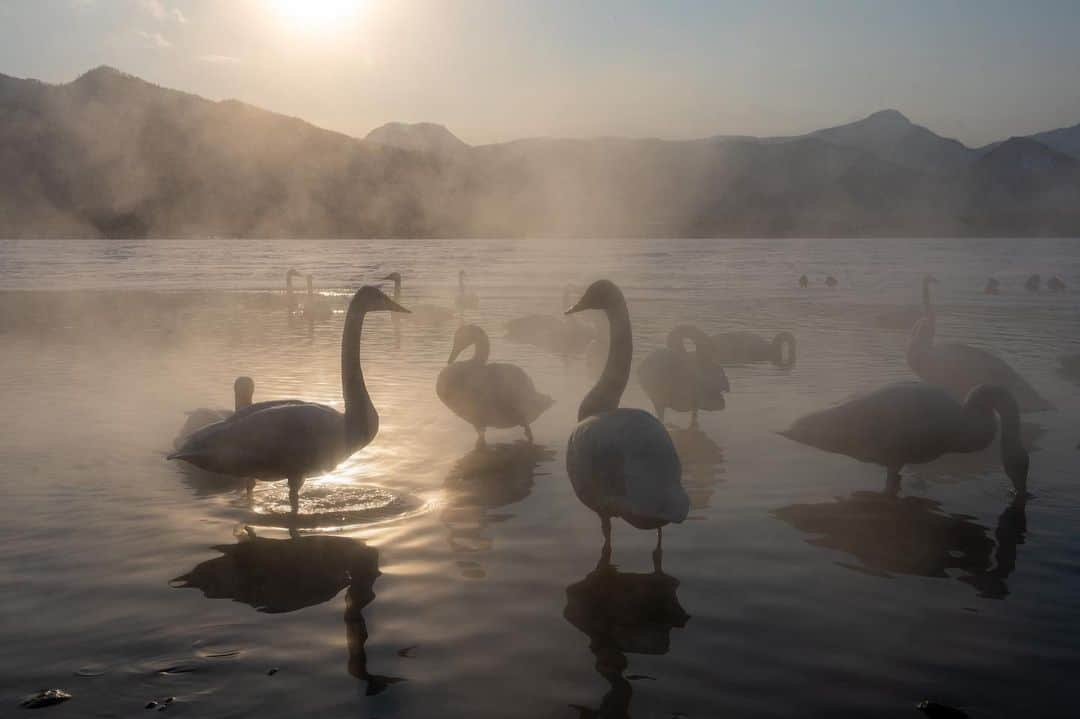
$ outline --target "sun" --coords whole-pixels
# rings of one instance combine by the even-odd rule
[[[329,29],[342,22],[349,20],[356,15],[364,4],[364,0],[271,0],[272,5],[283,21],[295,27],[317,30]]]

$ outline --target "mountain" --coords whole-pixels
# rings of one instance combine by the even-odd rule
[[[390,123],[359,140],[235,101],[216,102],[157,86],[111,68],[99,68],[63,85],[0,76],[0,237],[192,236],[259,237],[444,237],[908,236],[994,234],[1080,235],[1080,188],[1073,160],[1034,140],[1012,140],[981,154],[915,125],[893,110],[800,137],[763,139],[736,137],[683,141],[648,139],[533,139],[471,147],[440,125]]]
[[[442,156],[458,158],[469,151],[470,146],[459,139],[444,126],[432,123],[409,123],[392,122],[383,125],[370,132],[365,139],[371,142],[413,151],[428,152]]]
[[[941,173],[951,172],[968,164],[976,154],[957,140],[944,138],[921,126],[913,123],[897,110],[884,110],[875,113],[857,122],[816,131],[810,135],[834,144],[860,149],[872,153],[885,160],[911,168]]]
[[[1069,127],[1044,132],[1029,136],[1033,140],[1039,142],[1056,151],[1070,156],[1076,159],[1080,159],[1080,124]]]

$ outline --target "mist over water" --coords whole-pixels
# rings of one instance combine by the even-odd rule
[[[58,716],[129,715],[154,700],[177,697],[167,710],[193,716],[559,717],[916,716],[915,703],[928,697],[982,716],[1071,716],[1076,702],[1069,681],[1080,668],[1080,553],[1077,473],[1080,383],[1057,371],[1057,356],[1080,350],[1080,243],[1064,240],[805,240],[547,242],[414,240],[354,242],[116,241],[0,243],[0,457],[0,538],[6,551],[0,563],[0,707],[42,687],[63,687],[76,698],[50,711]],[[700,432],[687,431],[688,414],[668,413],[692,507],[689,521],[665,531],[663,571],[677,583],[651,579],[653,534],[615,523],[616,580],[595,573],[602,541],[596,516],[577,501],[565,473],[565,445],[592,376],[584,361],[502,339],[507,319],[561,310],[563,285],[581,287],[602,276],[619,283],[629,302],[637,362],[683,322],[712,333],[747,328],[768,337],[787,329],[798,338],[798,361],[788,370],[765,364],[730,367],[726,410],[702,414]],[[488,430],[489,453],[474,451],[475,431],[438,402],[433,385],[448,356],[456,323],[431,324],[374,313],[365,322],[360,359],[380,424],[378,436],[329,475],[308,480],[301,494],[301,541],[287,539],[285,483],[259,483],[251,503],[239,487],[164,458],[189,409],[230,407],[235,376],[253,376],[256,400],[295,397],[342,407],[339,356],[344,310],[353,291],[394,270],[403,274],[401,304],[452,307],[460,268],[481,306],[465,315],[491,336],[492,359],[519,364],[556,404],[533,425],[537,448],[523,444],[520,430]],[[918,305],[920,277],[934,272],[939,337],[993,349],[1058,405],[1058,411],[1024,416],[1026,435],[1034,435],[1030,489],[1036,496],[1018,516],[993,451],[906,470],[902,503],[882,504],[883,470],[800,446],[774,434],[798,415],[910,374],[904,359],[908,331],[880,328],[881,318]],[[290,266],[309,274],[335,313],[313,324],[289,316],[281,289]],[[614,585],[647,604],[607,616],[601,602]],[[1026,293],[1022,281],[1035,272],[1064,279],[1064,293]],[[621,405],[651,408],[633,375]],[[980,293],[991,275],[1003,283],[999,297]]]

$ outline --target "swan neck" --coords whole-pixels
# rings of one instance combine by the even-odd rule
[[[364,303],[350,305],[346,318],[341,345],[341,364],[342,392],[345,404],[346,442],[350,447],[367,439],[371,418],[375,413],[364,379],[359,354],[360,350],[363,320],[368,309]]]
[[[586,396],[579,409],[578,420],[617,409],[628,381],[633,351],[632,334],[628,310],[624,300],[620,299],[605,309],[610,331],[609,350],[604,370],[594,386]]]
[[[401,291],[401,285],[402,281],[400,277],[393,280],[394,284],[393,298],[396,302],[400,299]]]
[[[490,342],[488,336],[483,332],[478,332],[474,339],[473,343],[475,347],[474,354],[470,361],[477,364],[486,364],[490,355]]]

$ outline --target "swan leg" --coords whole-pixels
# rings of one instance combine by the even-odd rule
[[[293,514],[297,514],[299,507],[299,491],[304,482],[304,477],[291,477],[288,479],[289,491],[289,495],[291,510]]]
[[[899,493],[901,486],[901,471],[902,465],[892,466],[887,468],[887,473],[885,494],[889,496],[896,497]]]
[[[662,573],[662,556],[663,552],[662,543],[662,527],[657,527],[657,543],[652,556],[653,556],[654,570],[657,573]]]
[[[602,556],[607,558],[605,563],[610,562],[611,546],[611,520],[609,516],[601,516],[601,528],[604,539],[604,542],[602,550]]]
[[[476,427],[476,429],[478,436],[476,444],[476,448],[480,449],[486,446],[486,438],[485,436],[486,428],[482,427]]]
[[[528,442],[531,443],[533,442],[533,434],[531,428],[528,424],[523,425],[525,436]]]

